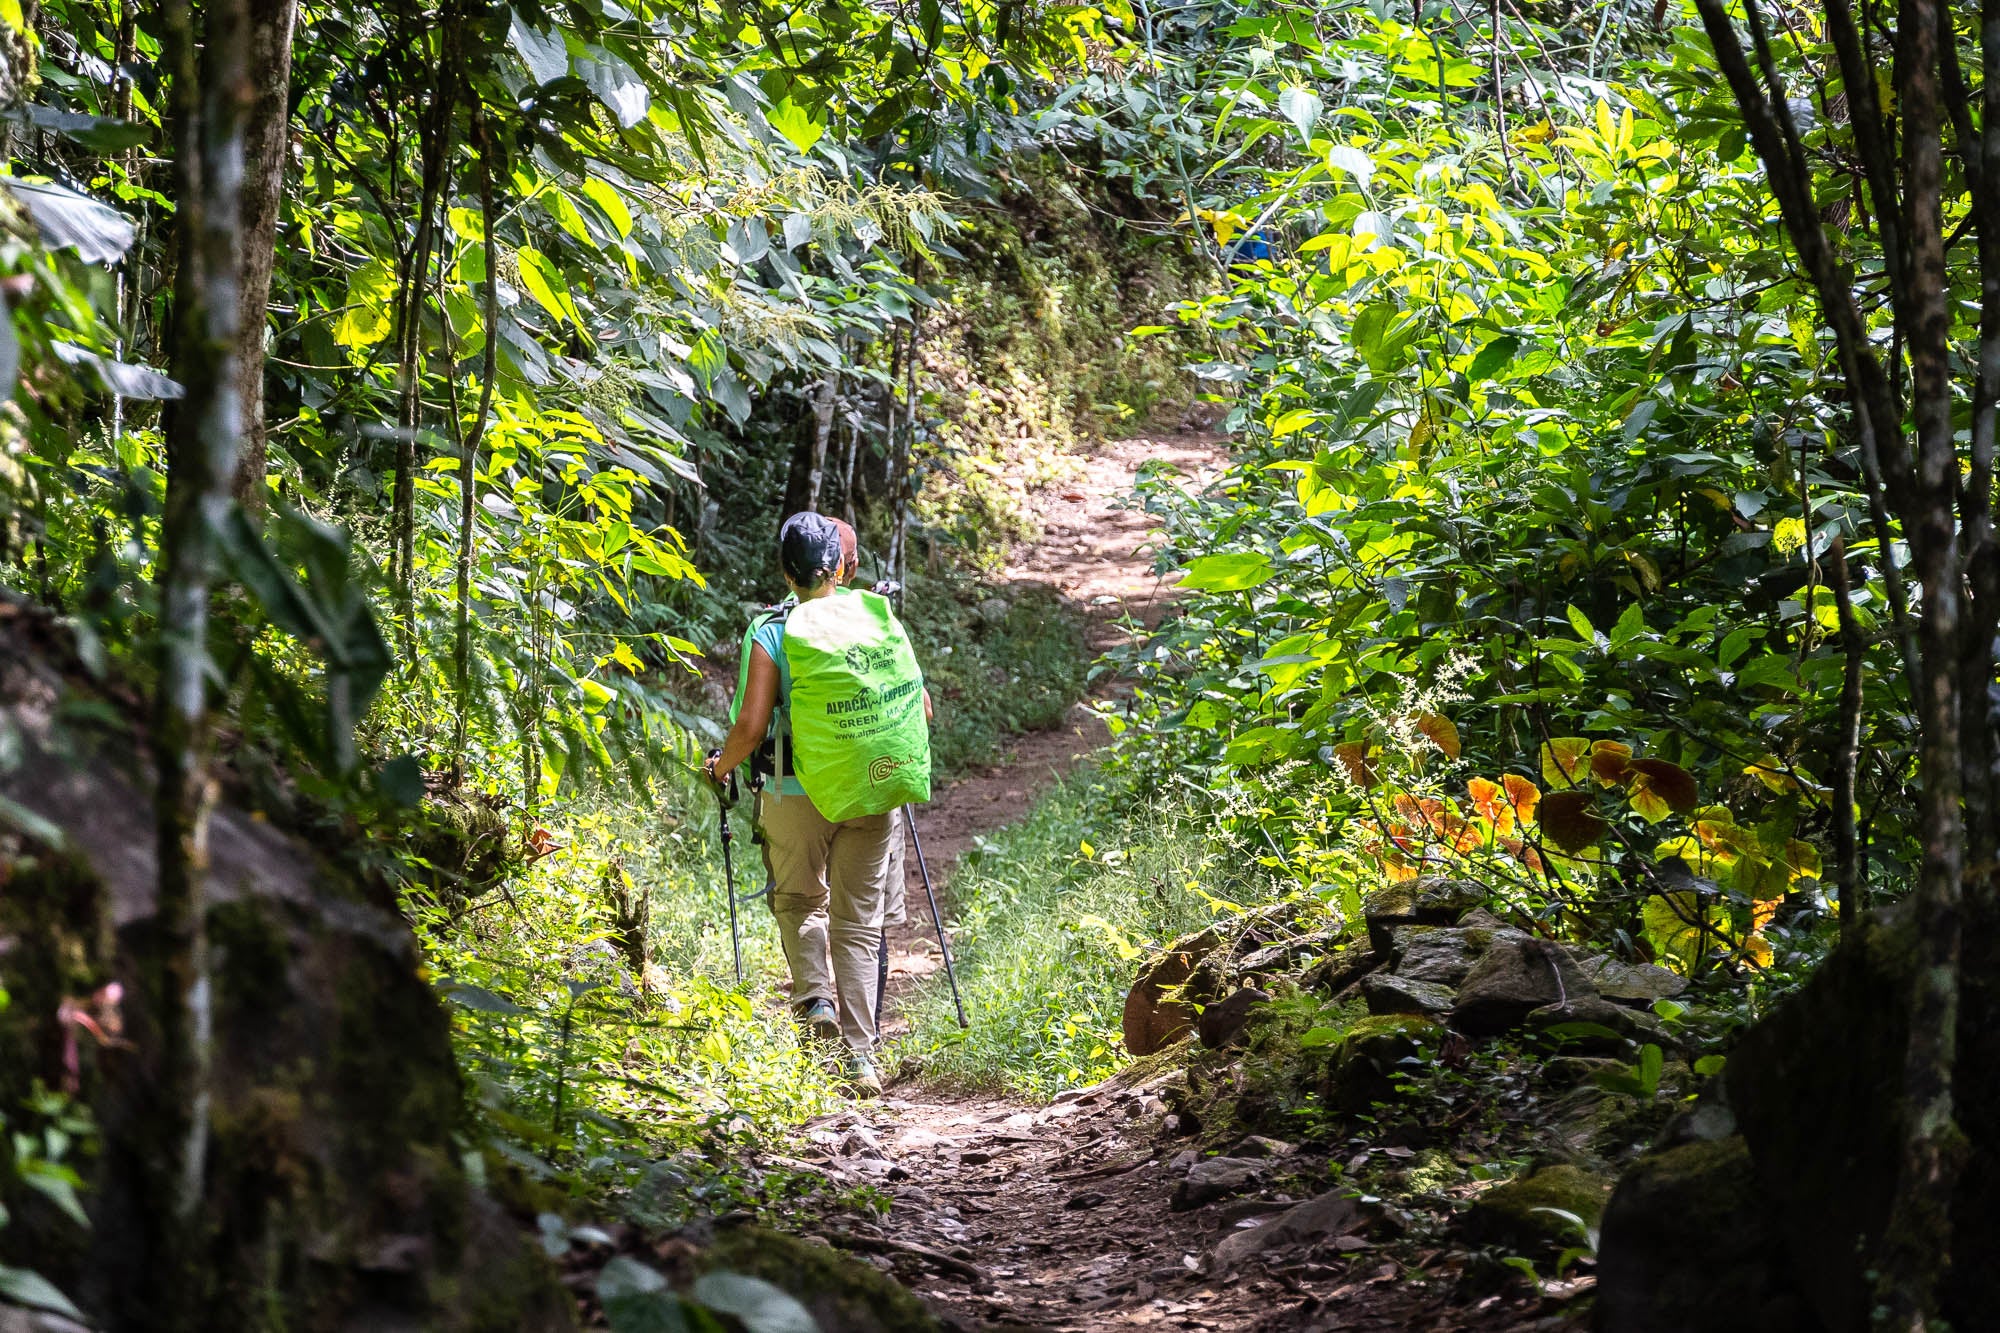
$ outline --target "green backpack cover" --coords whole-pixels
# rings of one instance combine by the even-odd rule
[[[788,612],[783,643],[791,679],[789,706],[793,771],[820,814],[833,823],[930,799],[930,734],[923,706],[923,679],[912,646],[886,598],[869,591],[851,591],[804,601]]]

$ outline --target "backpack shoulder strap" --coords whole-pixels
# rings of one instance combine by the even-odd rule
[[[784,625],[794,604],[787,602],[764,608],[752,616],[744,633],[739,654],[739,671],[736,689],[729,708],[729,719],[733,725],[739,714],[747,685],[752,651],[757,633],[771,624]]]

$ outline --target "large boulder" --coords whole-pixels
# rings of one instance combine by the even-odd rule
[[[1525,1177],[1493,1186],[1476,1197],[1460,1221],[1460,1231],[1471,1244],[1494,1246],[1535,1259],[1549,1259],[1570,1248],[1588,1248],[1588,1234],[1596,1228],[1611,1190],[1611,1181],[1576,1165],[1561,1164],[1543,1168]]]
[[[1452,1026],[1471,1036],[1496,1036],[1523,1027],[1531,1013],[1546,1006],[1577,1002],[1597,995],[1593,987],[1568,950],[1558,944],[1527,936],[1497,938],[1490,949],[1477,961],[1460,986],[1451,1019]]]
[[[1223,942],[1220,930],[1212,927],[1173,940],[1162,953],[1148,960],[1129,992],[1124,1007],[1122,1029],[1126,1050],[1134,1056],[1151,1055],[1189,1033],[1196,1016],[1195,1005],[1205,1002],[1203,997],[1187,995],[1187,986],[1197,967]]]
[[[1340,1040],[1331,1063],[1326,1065],[1319,1090],[1322,1103],[1333,1110],[1351,1113],[1365,1113],[1377,1104],[1391,1100],[1397,1093],[1396,1075],[1406,1071],[1442,1041],[1446,1030],[1435,1017],[1415,1015],[1385,1015],[1368,1017],[1355,1023]]]
[[[1394,974],[1418,981],[1453,987],[1460,985],[1475,966],[1498,943],[1526,942],[1530,937],[1481,911],[1472,912],[1459,927],[1400,926],[1391,933]]]
[[[1659,1000],[1681,995],[1688,987],[1689,979],[1672,970],[1649,963],[1626,961],[1604,954],[1573,950],[1579,967],[1599,994],[1606,999],[1623,1004],[1649,1006]]]
[[[1307,905],[1287,900],[1251,911],[1175,940],[1147,959],[1126,998],[1122,1027],[1126,1049],[1134,1056],[1149,1055],[1183,1038],[1194,1026],[1202,1006],[1212,1005],[1248,980],[1282,971],[1326,947],[1328,936],[1298,930]]]
[[[1244,1034],[1256,1009],[1269,1003],[1272,997],[1269,992],[1253,987],[1245,987],[1203,1008],[1198,1025],[1198,1035],[1203,1045],[1210,1050],[1218,1050],[1235,1042]]]
[[[1737,1287],[1757,1292],[1796,1292],[1808,1315],[1772,1327],[1860,1333],[1869,1326],[1874,1264],[1887,1223],[1907,1109],[1901,1091],[1915,963],[1914,932],[1903,912],[1864,916],[1806,984],[1742,1034],[1721,1083],[1742,1146],[1712,1147],[1701,1157],[1672,1142],[1634,1164],[1603,1240],[1600,1294],[1605,1311],[1632,1312],[1650,1304],[1666,1307],[1706,1280],[1714,1255],[1703,1246],[1655,1247],[1665,1232],[1687,1228],[1689,1200],[1697,1197],[1708,1232],[1767,1239],[1753,1247],[1765,1271],[1731,1277]],[[1942,1313],[1954,1328],[1985,1327],[2000,1304],[2000,1271],[1985,1258],[2000,1251],[2000,941],[1986,913],[1967,912],[1954,1095],[1964,1141],[1951,1211],[1953,1263],[1942,1291]],[[1610,1333],[1670,1326],[1622,1313],[1603,1325]]]
[[[1730,1134],[1719,1138],[1694,1138],[1646,1155],[1622,1177],[1604,1213],[1600,1238],[1598,1327],[1608,1333],[1825,1333],[1783,1265],[1770,1262],[1782,1247],[1742,1136]]]
[[[1390,973],[1376,973],[1363,977],[1361,991],[1370,1013],[1375,1015],[1408,1014],[1441,1016],[1450,1013],[1456,1001],[1455,993],[1450,986]]]
[[[18,748],[0,782],[18,832],[0,840],[0,984],[12,1001],[0,1014],[0,1105],[11,1117],[35,1083],[70,1084],[105,1129],[84,1230],[14,1184],[10,1152],[0,1145],[0,1189],[14,1223],[0,1230],[0,1263],[36,1269],[69,1293],[103,1326],[150,1327],[164,1282],[197,1283],[210,1328],[560,1330],[574,1328],[574,1303],[523,1228],[537,1205],[527,1187],[473,1150],[448,1016],[423,975],[421,957],[387,887],[224,801],[208,831],[209,990],[213,1029],[206,1165],[191,1272],[171,1272],[143,1248],[153,1216],[129,1185],[156,1161],[158,1109],[148,1098],[159,1022],[143,995],[106,989],[157,947],[151,777],[130,758],[144,749],[125,728],[105,725],[122,701],[93,697],[49,666],[47,648],[23,645],[19,617],[0,636],[0,728]],[[125,1042],[100,1048],[63,1019],[87,999],[102,1027],[116,1012]],[[509,1208],[478,1182],[483,1174],[515,1195]]]
[[[1543,1034],[1571,1053],[1629,1058],[1642,1046],[1651,1043],[1665,1050],[1679,1046],[1660,1020],[1650,1013],[1614,1003],[1594,994],[1531,1010],[1522,1024],[1526,1030]]]

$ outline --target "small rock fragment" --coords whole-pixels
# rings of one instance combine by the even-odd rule
[[[1171,1205],[1175,1211],[1186,1211],[1216,1200],[1245,1192],[1260,1182],[1266,1169],[1265,1163],[1249,1159],[1218,1157],[1196,1162],[1174,1192]]]
[[[1269,1137],[1257,1135],[1249,1135],[1242,1139],[1230,1149],[1229,1156],[1250,1159],[1267,1159],[1288,1156],[1297,1151],[1296,1145]]]
[[[1361,1204],[1346,1191],[1331,1191],[1293,1207],[1280,1216],[1260,1226],[1231,1234],[1218,1243],[1210,1258],[1209,1271],[1216,1274],[1228,1272],[1250,1256],[1271,1248],[1327,1235],[1341,1235],[1358,1229],[1366,1219]]]

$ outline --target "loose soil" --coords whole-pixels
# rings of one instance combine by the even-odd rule
[[[1106,1085],[1065,1095],[1048,1107],[909,1084],[808,1125],[800,1162],[843,1186],[871,1185],[893,1202],[884,1217],[829,1219],[826,1235],[900,1278],[955,1328],[1081,1330],[1147,1327],[1225,1330],[1556,1330],[1577,1326],[1564,1307],[1572,1292],[1468,1300],[1445,1252],[1386,1244],[1374,1232],[1269,1254],[1232,1273],[1212,1271],[1214,1246],[1231,1231],[1269,1218],[1328,1184],[1326,1145],[1308,1145],[1273,1166],[1273,1185],[1254,1196],[1175,1212],[1169,1198],[1193,1157],[1188,1140],[1173,1134],[1157,1086],[1166,1077],[1142,1061]],[[1190,488],[1207,485],[1226,459],[1213,436],[1177,435],[1120,441],[1085,459],[1080,477],[1045,496],[1041,540],[1019,552],[1008,576],[1052,586],[1088,617],[1090,646],[1099,653],[1124,636],[1126,619],[1154,625],[1170,603],[1171,587],[1156,574],[1146,543],[1153,524],[1131,499],[1138,469],[1151,459],[1168,463]],[[992,767],[956,782],[923,811],[920,826],[948,919],[950,867],[975,838],[1024,817],[1042,790],[1109,738],[1090,706],[1080,705],[1061,728],[1018,737]],[[892,933],[889,1033],[903,1028],[892,1015],[897,997],[939,968],[912,860],[908,925]],[[1092,704],[1117,700],[1118,682],[1105,680]]]

